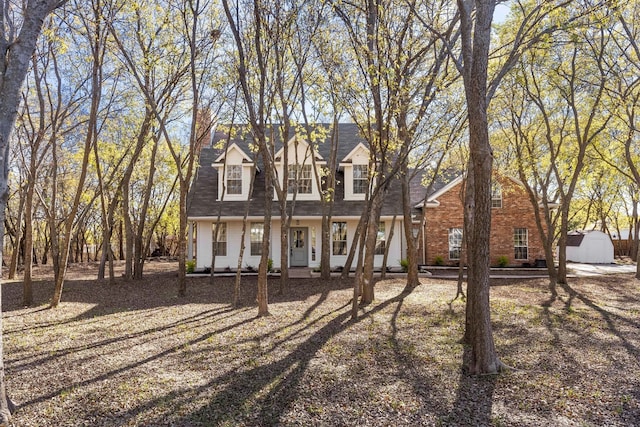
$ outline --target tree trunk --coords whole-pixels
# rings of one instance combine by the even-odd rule
[[[462,52],[464,67],[462,71],[466,97],[469,128],[469,140],[470,162],[465,199],[472,220],[469,226],[471,232],[467,239],[468,269],[467,304],[467,312],[465,338],[471,347],[471,356],[468,367],[471,374],[482,374],[499,372],[501,365],[496,354],[493,338],[489,307],[490,264],[489,249],[491,222],[491,182],[493,157],[489,141],[487,111],[487,73],[492,19],[496,0],[457,0],[461,18],[461,30]]]
[[[402,196],[404,233],[407,244],[407,257],[408,265],[407,278],[405,288],[405,292],[411,292],[414,288],[420,284],[418,272],[418,256],[417,239],[413,237],[412,208],[410,198],[410,184],[409,180],[408,169],[404,161],[401,176],[401,182]]]
[[[329,280],[331,277],[331,256],[332,250],[331,235],[333,210],[335,202],[335,194],[336,178],[335,174],[337,163],[337,150],[339,134],[338,133],[338,117],[334,114],[330,140],[331,144],[330,153],[327,166],[327,175],[325,175],[325,183],[324,188],[321,184],[322,179],[316,168],[316,174],[320,188],[320,193],[323,194],[322,201],[322,213],[323,211],[321,230],[321,254],[320,258],[321,276],[322,280]],[[312,156],[313,163],[316,164],[315,156]]]
[[[35,180],[31,181],[27,185],[27,191],[25,203],[25,210],[24,214],[25,222],[25,228],[24,237],[25,241],[24,248],[24,263],[23,286],[23,305],[30,307],[33,303],[32,280],[33,250],[33,201]]]
[[[54,267],[55,277],[55,288],[50,307],[55,309],[60,304],[64,279],[69,258],[73,227],[83,193],[88,170],[89,158],[93,145],[96,144],[99,132],[98,121],[99,110],[102,92],[102,74],[104,39],[102,18],[99,14],[98,8],[94,8],[94,20],[89,29],[91,40],[92,63],[91,76],[91,103],[87,127],[87,132],[84,142],[83,155],[80,174],[78,178],[74,199],[67,215],[63,222],[63,229],[62,244],[52,238],[52,247],[59,249],[57,267]]]
[[[385,245],[382,265],[381,268],[381,278],[385,278],[387,269],[389,252],[391,244],[392,239],[394,235],[394,231],[396,222],[396,216],[394,215],[392,219],[391,225],[387,236],[385,236]],[[417,273],[416,276],[417,279]]]
[[[331,244],[332,246],[331,238],[332,218],[330,213],[325,213],[322,218],[321,233],[321,257],[320,261],[321,277],[324,280],[329,280],[331,277]]]
[[[153,186],[155,179],[156,167],[155,165],[159,142],[154,136],[154,143],[151,154],[149,170],[147,178],[147,184],[143,200],[139,221],[137,225],[137,232],[134,238],[134,255],[133,278],[138,280],[143,278],[144,263],[147,255],[148,245],[144,245],[144,235],[146,227],[147,214],[152,194]],[[139,138],[139,142],[140,150],[144,146],[144,142],[148,135],[149,127],[146,127]],[[153,235],[154,226],[149,229],[148,233]],[[127,185],[130,183],[131,173],[127,178]]]
[[[374,271],[375,251],[376,239],[378,231],[380,214],[384,199],[385,192],[382,190],[373,195],[370,205],[365,244],[363,274],[363,283],[362,304],[371,304],[375,298],[374,285]]]
[[[186,233],[188,225],[187,222],[186,201],[189,183],[181,179],[179,186],[180,186],[179,207],[179,229],[176,237],[178,241],[178,296],[182,297],[186,296]]]
[[[127,281],[133,279],[133,265],[135,256],[134,251],[134,235],[130,212],[130,192],[129,185],[125,183],[123,187],[123,194],[122,213],[124,221],[125,259],[125,269],[124,276]]]
[[[562,284],[567,284],[567,266],[566,249],[567,245],[568,225],[568,214],[567,210],[563,206],[561,216],[560,233],[558,241],[558,260],[557,279],[557,283]]]
[[[265,169],[265,184],[266,188],[265,195],[264,231],[261,252],[261,256],[258,273],[257,295],[258,309],[258,317],[269,316],[268,303],[268,293],[267,270],[270,246],[271,225],[273,192],[273,188],[271,168],[267,166]],[[270,157],[268,154],[266,146],[262,146],[263,161],[268,165]]]
[[[355,273],[353,290],[352,309],[352,314],[351,318],[355,320],[358,316],[359,303],[359,299],[363,292],[363,249],[365,245],[366,233],[361,233],[358,240],[360,242],[356,243],[355,237],[352,246],[358,248],[357,252],[358,254]]]
[[[341,273],[341,278],[344,279],[349,277],[351,267],[355,256],[360,246],[357,242],[360,240],[361,235],[367,233],[361,233],[364,227],[367,220],[367,211],[365,210],[361,215],[352,240],[352,243],[349,249],[349,252]]]
[[[24,212],[25,198],[24,190],[22,188],[19,192],[20,194],[18,214],[16,221],[15,230],[15,236],[13,250],[11,256],[10,263],[8,271],[8,277],[10,280],[14,279],[17,271],[18,264],[21,245],[22,233],[22,224]]]

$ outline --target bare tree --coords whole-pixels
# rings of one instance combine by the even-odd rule
[[[86,129],[86,133],[82,146],[82,161],[76,183],[76,189],[71,203],[64,216],[62,229],[60,234],[57,229],[57,193],[57,189],[53,187],[52,192],[51,204],[48,208],[48,214],[51,232],[52,255],[54,267],[55,283],[54,294],[51,301],[51,308],[57,308],[61,302],[64,280],[68,264],[74,224],[77,218],[88,172],[89,159],[100,132],[100,116],[106,112],[101,110],[104,63],[106,48],[106,30],[103,0],[95,0],[86,6],[85,13],[80,13],[81,5],[75,3],[81,23],[82,32],[86,39],[91,59],[90,80],[89,78],[90,105]],[[52,145],[53,153],[53,159],[52,166],[55,179],[53,181],[55,187],[57,180],[57,143]]]
[[[40,187],[45,163],[50,159],[52,145],[61,137],[81,126],[82,120],[69,126],[67,119],[73,115],[80,106],[80,101],[83,97],[80,93],[84,81],[82,80],[65,96],[63,92],[62,76],[57,53],[59,40],[56,36],[41,39],[32,58],[31,70],[23,95],[23,106],[20,111],[18,132],[21,136],[18,157],[27,177],[25,188],[24,219],[24,248],[23,303],[28,306],[32,304],[32,270],[34,250],[34,215],[37,204],[36,194],[41,191]],[[51,33],[56,34],[58,29],[50,20],[47,24]]]
[[[53,10],[62,5],[63,1],[57,0],[39,0],[17,5],[12,1],[4,1],[0,2],[0,72],[0,227],[0,235],[4,235],[4,223],[7,199],[9,194],[7,183],[8,175],[9,141],[16,119],[18,107],[20,100],[20,90],[28,70],[31,57],[33,53],[45,19]],[[0,319],[0,419],[1,425],[8,425],[11,415],[5,387],[2,342],[2,325]],[[20,43],[16,43],[19,37]]]
[[[258,270],[258,289],[257,293],[258,309],[258,316],[268,316],[267,271],[270,242],[272,210],[275,177],[273,165],[274,161],[270,147],[267,123],[271,104],[269,89],[270,65],[269,60],[273,47],[265,37],[269,32],[268,5],[259,0],[254,0],[245,5],[238,3],[230,4],[228,0],[223,0],[222,4],[234,39],[237,57],[235,65],[241,88],[242,96],[253,138],[264,164],[265,196],[264,228],[261,249],[261,258]]]
[[[186,250],[187,228],[186,204],[199,150],[207,133],[198,131],[198,112],[206,108],[206,99],[203,95],[209,82],[209,71],[213,68],[212,63],[215,52],[214,46],[220,35],[219,29],[214,27],[216,21],[209,19],[210,5],[209,1],[190,0],[182,2],[166,1],[164,24],[156,30],[155,36],[170,30],[174,32],[175,38],[163,47],[174,46],[177,39],[184,43],[177,49],[164,50],[154,63],[166,77],[164,98],[159,99],[153,91],[154,86],[145,81],[144,72],[146,65],[137,63],[135,53],[125,46],[125,39],[113,24],[110,29],[125,63],[142,93],[158,125],[160,134],[166,143],[177,170],[177,183],[179,191],[179,224],[176,235],[179,268],[178,275],[178,295],[182,296],[186,295]],[[188,144],[182,144],[179,137],[172,136],[168,128],[170,120],[169,111],[163,110],[163,103],[177,98],[189,103],[191,121],[188,134]],[[150,41],[144,41],[141,46],[153,45]],[[172,16],[177,16],[179,20],[172,20]],[[136,13],[144,13],[143,9]]]

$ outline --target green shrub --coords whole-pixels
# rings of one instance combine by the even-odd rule
[[[187,261],[186,262],[186,272],[187,274],[191,274],[194,273],[196,265],[196,261],[194,260],[189,260]]]
[[[268,272],[272,272],[273,270],[273,260],[270,258],[269,257],[267,264],[267,268]]]
[[[509,262],[508,257],[503,255],[504,256],[500,256],[497,258],[497,262],[498,266],[502,268],[507,266]]]
[[[409,265],[409,261],[407,259],[403,259],[401,260],[400,261],[400,265],[402,269],[403,272],[408,272]]]
[[[434,260],[435,265],[438,266],[443,266],[444,264],[444,258],[441,256],[436,256]]]

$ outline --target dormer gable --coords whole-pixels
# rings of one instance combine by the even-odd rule
[[[307,140],[298,136],[295,136],[289,140],[287,144],[282,146],[274,155],[274,161],[276,164],[284,162],[284,151],[286,147],[288,150],[288,163],[291,164],[296,163],[296,157],[297,159],[297,163],[303,164],[304,163],[311,162],[311,155],[315,156],[315,160],[325,164],[324,158],[307,142]],[[297,158],[296,155],[296,147],[297,149]]]
[[[292,138],[277,151],[274,156],[274,162],[279,182],[282,189],[284,186],[284,180],[287,179],[287,199],[292,201],[295,195],[295,200],[306,200],[311,201],[320,200],[320,196],[319,187],[317,181],[317,175],[314,170],[314,165],[319,168],[327,163],[320,154],[303,138],[296,135]],[[287,160],[285,166],[285,149]]]
[[[243,201],[248,199],[251,180],[251,175],[255,170],[255,164],[250,156],[235,143],[233,143],[221,154],[216,158],[212,165],[218,172],[218,200],[233,201]]]
[[[365,200],[368,191],[370,187],[370,181],[373,175],[369,167],[369,161],[370,153],[368,148],[362,143],[358,143],[341,161],[339,165],[344,171],[344,200]]]
[[[253,159],[243,150],[236,143],[232,143],[222,154],[216,158],[213,164],[214,167],[218,165],[224,164],[226,158],[232,160],[232,164],[239,164],[245,162],[249,163],[253,163]]]
[[[367,146],[360,141],[340,162],[341,168],[350,164],[369,164],[369,158],[370,152]]]

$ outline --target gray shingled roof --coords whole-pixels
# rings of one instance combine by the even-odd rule
[[[250,216],[263,216],[265,205],[264,195],[265,191],[264,173],[259,155],[257,163],[260,170],[256,174],[251,201],[229,201],[221,202],[217,200],[218,188],[217,170],[210,165],[223,153],[223,149],[206,147],[201,150],[199,164],[189,196],[187,212],[189,217],[243,216],[248,206]],[[368,144],[360,135],[356,124],[338,124],[338,147],[337,158],[339,163],[360,143]],[[358,216],[365,206],[363,201],[344,201],[344,179],[342,171],[337,171],[336,200],[333,211],[333,216]],[[382,215],[402,215],[402,202],[399,179],[394,179],[384,200]],[[295,201],[295,216],[320,216],[322,212],[318,201]],[[242,135],[232,138],[229,145],[235,143],[248,155],[253,156],[250,149],[251,137],[250,132],[237,132]],[[317,145],[317,151],[325,160],[329,159],[330,142],[328,138],[325,142]],[[417,188],[412,181],[412,200],[416,197],[414,205],[424,198],[424,187],[420,195],[419,178]],[[227,132],[215,131],[212,146],[216,147],[222,140],[223,144],[228,137]],[[279,203],[273,202],[273,215],[280,215]],[[275,147],[276,151],[283,145],[276,137]],[[293,203],[288,203],[290,209]]]
[[[585,236],[585,234],[581,232],[575,231],[577,232],[572,232],[568,233],[566,242],[566,246],[573,247],[580,247]]]

